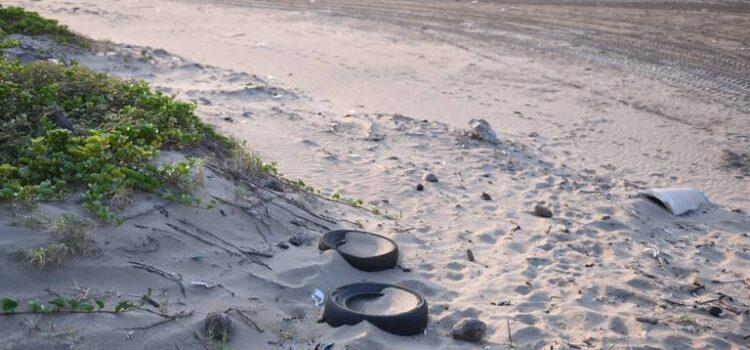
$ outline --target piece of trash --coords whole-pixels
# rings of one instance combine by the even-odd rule
[[[483,119],[473,119],[468,123],[472,129],[472,136],[477,139],[483,140],[487,142],[495,145],[500,143],[495,132],[492,128],[488,122]]]
[[[333,349],[334,343],[318,343],[314,349],[315,350],[329,350]]]
[[[277,93],[273,95],[272,98],[274,99],[278,99],[283,97],[283,95]]]
[[[324,303],[325,299],[325,295],[323,291],[316,289],[312,295],[311,293],[311,297],[314,301],[316,307],[321,307]]]
[[[133,339],[134,331],[131,331],[126,334],[126,340],[131,340]]]
[[[709,199],[704,193],[697,189],[693,188],[656,188],[638,192],[640,196],[653,200],[667,209],[674,215],[681,215],[690,211],[697,210],[702,206],[710,203]]]
[[[267,45],[266,43],[262,42],[258,42],[257,44],[256,42],[256,47],[266,47]]]
[[[191,281],[191,285],[200,286],[204,287],[205,288],[210,289],[218,285],[218,284],[214,282],[208,281],[196,280],[198,281]]]

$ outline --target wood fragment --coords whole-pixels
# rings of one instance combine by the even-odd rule
[[[260,333],[264,333],[264,330],[255,322],[248,316],[240,310],[235,308],[230,308],[226,310],[225,309],[224,313],[228,313],[234,311],[240,318],[244,323],[253,327]]]
[[[475,258],[472,250],[470,249],[468,249],[466,250],[468,261],[473,262],[475,261]]]
[[[208,231],[203,229],[192,223],[186,220],[182,219],[177,220],[184,225],[192,228],[199,233],[207,235],[235,249],[241,252],[246,255],[255,255],[269,258],[274,256],[272,254],[261,252],[257,250],[251,248],[245,249],[239,247]]]
[[[507,329],[508,333],[508,338],[510,346],[511,347],[513,347],[513,345],[511,333],[512,333],[511,330],[510,322],[508,318],[506,318]]]
[[[182,296],[186,298],[186,294],[184,286],[182,282],[182,276],[178,273],[169,273],[156,267],[146,264],[134,261],[129,261],[132,267],[145,270],[152,273],[156,274],[173,281],[179,285]]]
[[[255,257],[251,256],[245,256],[245,255],[233,250],[206,239],[198,235],[192,233],[175,225],[168,223],[164,223],[168,226],[178,232],[184,234],[197,240],[203,243],[220,249],[225,251],[230,254],[238,257],[244,260],[249,260],[266,268],[272,271],[271,267],[264,262]]]
[[[184,310],[179,313],[170,316],[164,319],[154,323],[145,326],[137,327],[125,328],[124,330],[132,331],[135,330],[147,330],[178,319],[190,316],[193,314],[194,310],[190,310],[189,312],[185,312]]]

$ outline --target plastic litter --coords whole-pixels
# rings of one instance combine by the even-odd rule
[[[316,289],[312,295],[311,293],[311,297],[314,301],[316,307],[320,307],[324,304],[325,300],[325,294],[322,290]]]
[[[191,281],[191,285],[200,286],[205,288],[210,289],[218,285],[217,283],[210,281],[196,280],[198,281]]]
[[[656,188],[639,192],[639,196],[651,199],[656,201],[662,205],[674,215],[681,215],[691,211],[696,210],[704,205],[711,204],[708,198],[704,193],[697,189],[693,188]]]

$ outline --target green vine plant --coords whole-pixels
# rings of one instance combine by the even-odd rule
[[[0,299],[0,316],[6,316],[30,314],[43,314],[47,315],[62,314],[90,314],[101,313],[120,314],[133,311],[142,311],[158,315],[165,318],[173,318],[185,316],[188,314],[181,313],[172,315],[148,308],[147,305],[158,304],[151,297],[152,290],[149,288],[138,300],[122,300],[115,303],[112,307],[108,307],[104,299],[86,299],[82,300],[75,298],[67,298],[57,297],[44,302],[37,300],[31,300],[27,302],[27,306],[25,311],[19,311],[20,304],[18,299],[10,298],[6,298]]]
[[[244,151],[238,143],[218,133],[194,115],[195,104],[179,101],[174,96],[152,91],[146,82],[119,79],[73,64],[67,66],[51,62],[35,62],[24,65],[0,56],[0,121],[4,126],[0,133],[0,201],[11,201],[32,208],[42,201],[64,200],[75,193],[82,192],[83,206],[102,220],[117,224],[123,223],[113,209],[125,207],[135,191],[156,192],[165,199],[189,205],[199,205],[200,201],[189,193],[202,183],[202,160],[192,159],[156,166],[155,162],[162,150],[206,150],[209,156]],[[0,6],[0,42],[5,47],[15,43],[5,39],[8,34],[48,35],[66,42],[75,42],[77,36],[56,22],[18,8]],[[36,252],[42,254],[60,252],[59,247]]]

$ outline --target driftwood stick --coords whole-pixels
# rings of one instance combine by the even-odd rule
[[[242,259],[247,259],[268,269],[272,270],[270,266],[269,266],[264,262],[255,257],[251,256],[246,256],[240,253],[206,239],[198,235],[192,233],[175,225],[168,223],[164,223],[168,226],[178,232],[184,234],[193,238],[203,243],[223,250],[230,254],[241,258]]]
[[[235,308],[230,308],[226,310],[225,309],[224,313],[228,313],[232,311],[233,311],[238,314],[238,315],[243,321],[245,323],[249,325],[254,327],[259,333],[264,333],[264,330],[258,326],[259,325],[255,322],[248,316],[240,310]]]
[[[123,330],[147,330],[172,321],[182,318],[190,316],[193,314],[194,310],[191,310],[187,312],[183,311],[173,315],[168,315],[168,317],[160,321],[151,324],[146,326],[127,328]]]
[[[182,282],[182,276],[178,273],[169,273],[165,271],[150,265],[134,261],[129,261],[132,267],[145,270],[163,277],[173,281],[179,285],[182,296],[186,298],[186,294],[184,286]]]
[[[184,225],[192,228],[199,233],[207,235],[235,249],[241,252],[246,255],[255,255],[269,258],[274,256],[271,254],[265,253],[251,248],[245,249],[241,248],[230,242],[208,231],[203,229],[192,223],[186,220],[182,219],[177,220]]]

